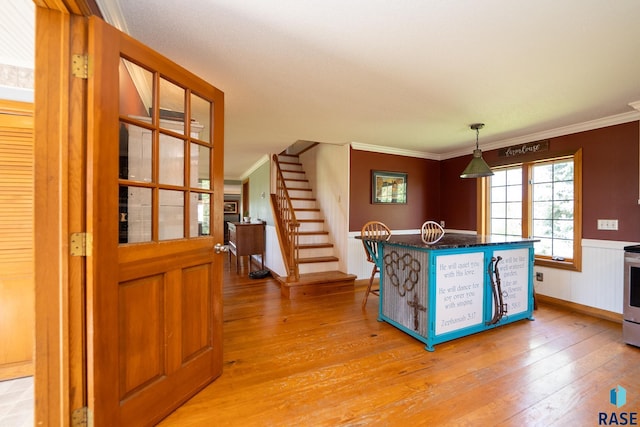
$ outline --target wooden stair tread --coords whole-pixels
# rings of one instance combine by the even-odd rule
[[[326,221],[323,219],[298,219],[297,221],[301,223],[323,223]]]
[[[296,197],[290,197],[290,200],[303,201],[316,201],[316,198],[312,198]]]
[[[295,282],[288,282],[289,285],[301,284],[320,283],[340,281],[347,279],[355,279],[358,277],[356,275],[344,273],[340,271],[328,271],[324,272],[320,272],[300,274],[299,279]]]
[[[289,282],[286,281],[287,278],[277,278],[281,286],[281,293],[283,297],[290,299],[334,294],[354,291],[356,275],[344,273],[339,271],[328,271],[322,272],[300,274],[298,280]]]
[[[294,208],[295,213],[296,212],[300,211],[301,212],[320,212],[320,209],[318,208]]]
[[[309,180],[308,179],[298,178],[284,178],[284,181],[301,182],[307,182],[308,184]],[[287,188],[289,188],[288,186]]]
[[[313,190],[309,188],[305,188],[289,187],[287,185],[286,189],[289,191],[311,191]],[[291,199],[293,199],[292,197]]]
[[[315,257],[303,258],[299,258],[298,262],[301,264],[313,263],[328,262],[332,262],[339,261],[339,258],[338,258],[334,256],[325,256],[323,257]]]
[[[325,248],[329,248],[335,246],[331,243],[310,243],[308,244],[301,244],[297,245],[298,249],[306,249]]]
[[[301,236],[306,236],[321,235],[325,235],[329,234],[328,231],[302,231],[298,233]]]

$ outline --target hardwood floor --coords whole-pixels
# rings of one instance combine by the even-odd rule
[[[282,299],[276,279],[254,280],[247,278],[247,270],[238,274],[226,271],[224,295],[224,374],[163,421],[160,426],[394,426],[400,425],[537,426],[598,425],[598,412],[637,411],[640,406],[640,349],[623,343],[619,324],[541,304],[533,321],[526,320],[468,337],[437,345],[434,353],[425,351],[423,344],[388,324],[377,321],[378,298],[370,297],[365,312],[360,308],[365,284],[357,281],[355,293],[290,300]],[[618,385],[627,389],[627,404],[619,409],[609,403],[609,391]]]

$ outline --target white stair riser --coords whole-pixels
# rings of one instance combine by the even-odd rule
[[[300,235],[299,238],[299,244],[316,244],[331,243],[329,239],[329,235],[327,234],[318,234],[316,235]]]
[[[299,258],[308,258],[323,257],[334,256],[333,247],[327,247],[325,248],[317,248],[299,249]]]
[[[283,172],[283,176],[285,180],[290,179],[306,179],[306,177],[304,173],[293,172],[291,171],[281,171]]]
[[[338,270],[338,261],[334,261],[330,262],[312,263],[299,264],[299,274],[314,273]]]
[[[292,200],[292,203],[294,210],[300,208],[316,208],[316,201],[314,200]]]
[[[288,191],[290,199],[291,198],[312,198],[313,196],[313,192],[311,191],[305,191],[294,189],[289,189]]]
[[[311,232],[324,231],[324,223],[320,222],[305,223],[303,222],[301,223],[300,224],[299,231],[302,232]]]
[[[279,156],[278,154],[278,160],[281,162],[290,162],[299,163],[299,161],[300,161],[298,156],[292,156],[284,154],[280,154]]]
[[[309,183],[306,181],[299,181],[285,180],[285,184],[289,192],[293,190],[291,189],[302,188],[306,189],[310,188]]]
[[[289,171],[299,171],[297,172],[303,171],[302,165],[298,164],[281,164],[281,170],[283,173]]]
[[[322,219],[322,214],[318,211],[300,211],[296,210],[295,213],[296,217],[298,220],[309,219]]]

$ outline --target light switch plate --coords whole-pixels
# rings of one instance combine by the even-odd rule
[[[597,229],[600,230],[618,230],[618,220],[616,219],[598,219],[597,222]]]

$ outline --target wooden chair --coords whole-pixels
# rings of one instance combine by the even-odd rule
[[[422,224],[421,230],[421,235],[422,241],[426,244],[432,244],[437,242],[444,236],[445,232],[442,226],[434,221],[427,221]]]
[[[373,267],[369,282],[363,299],[362,308],[364,309],[366,305],[369,293],[379,296],[379,287],[376,289],[372,289],[373,280],[376,273],[380,272],[381,265],[382,261],[379,256],[378,242],[370,240],[368,241],[362,241],[367,259],[367,261],[373,263]],[[391,231],[384,223],[377,221],[369,221],[361,228],[361,238],[373,238],[383,240],[388,240],[391,235]]]

